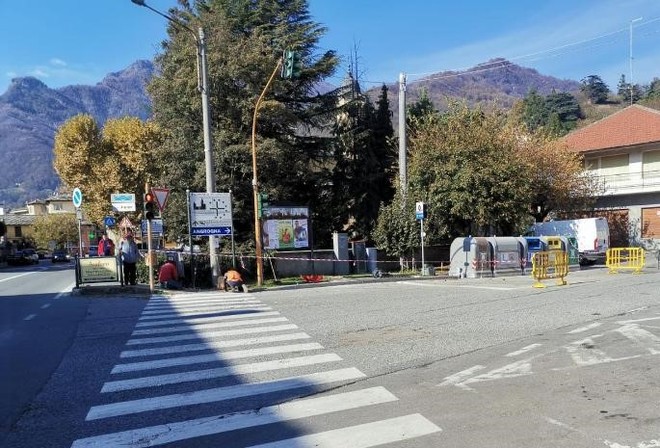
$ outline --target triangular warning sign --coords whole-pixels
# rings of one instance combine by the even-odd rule
[[[162,212],[166,206],[166,205],[170,190],[166,188],[152,188],[151,191],[155,198],[160,211]]]

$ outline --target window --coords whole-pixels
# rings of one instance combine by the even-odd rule
[[[660,174],[660,151],[648,151],[643,153],[643,172],[645,177],[654,176]]]
[[[628,154],[619,155],[606,157],[601,157],[601,174],[606,175],[627,174],[629,171],[629,158]]]
[[[22,234],[22,230],[21,226],[14,226],[14,236],[17,238],[19,238],[23,236]]]

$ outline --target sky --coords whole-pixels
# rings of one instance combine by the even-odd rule
[[[318,51],[335,50],[342,58],[342,64],[331,83],[340,84],[351,59],[356,60],[359,79],[364,89],[397,82],[401,73],[405,73],[409,83],[438,72],[464,70],[499,56],[523,67],[534,68],[542,74],[578,81],[590,75],[599,75],[614,92],[622,74],[629,82],[632,62],[633,83],[647,84],[660,75],[660,0],[554,0],[550,1],[508,0],[499,2],[479,0],[452,2],[428,0],[308,0],[310,17],[328,29],[319,43]],[[153,59],[166,35],[166,20],[149,10],[134,4],[129,0],[40,0],[34,1],[0,0],[0,95],[6,91],[13,77],[34,76],[52,88],[75,84],[95,85],[109,73],[121,71],[139,59]],[[164,12],[177,4],[176,0],[146,0],[151,7]]]

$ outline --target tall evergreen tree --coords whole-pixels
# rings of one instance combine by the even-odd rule
[[[556,117],[556,126],[550,126],[550,121],[548,122],[548,126],[554,135],[564,135],[576,127],[578,119],[582,118],[582,112],[579,104],[577,100],[572,94],[565,92],[553,92],[545,98],[546,108],[550,115],[550,120]]]
[[[599,76],[595,75],[589,75],[581,81],[582,85],[581,90],[593,104],[602,104],[606,102],[610,91],[607,86]]]
[[[549,113],[546,102],[543,96],[538,93],[536,89],[532,89],[522,101],[522,121],[527,125],[528,129],[533,131],[547,125],[550,113]]]
[[[256,133],[257,172],[260,191],[269,194],[270,201],[285,201],[299,204],[320,203],[313,216],[315,225],[327,223],[333,212],[327,205],[329,195],[322,189],[328,185],[327,168],[330,141],[322,133],[335,106],[334,99],[317,93],[314,86],[334,72],[338,59],[332,50],[316,56],[318,41],[327,30],[310,18],[307,0],[208,0],[191,3],[182,0],[172,14],[192,29],[203,27],[207,44],[210,109],[216,182],[215,191],[233,192],[233,215],[237,240],[250,242],[254,224],[252,189],[252,120],[257,99],[262,92],[284,49],[294,50],[301,56],[304,66],[300,78],[289,80],[275,79],[265,96],[258,114]],[[187,234],[185,190],[205,192],[202,114],[197,83],[195,42],[187,31],[169,24],[169,40],[163,43],[163,53],[156,58],[160,73],[150,85],[155,119],[173,135],[160,151],[161,183],[172,189],[168,206],[168,226],[175,235]],[[323,233],[322,229],[314,240],[324,245]]]

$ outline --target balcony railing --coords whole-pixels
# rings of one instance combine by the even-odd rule
[[[624,194],[648,192],[660,191],[660,170],[606,175],[598,175],[594,176],[597,180],[602,181],[606,194]]]

